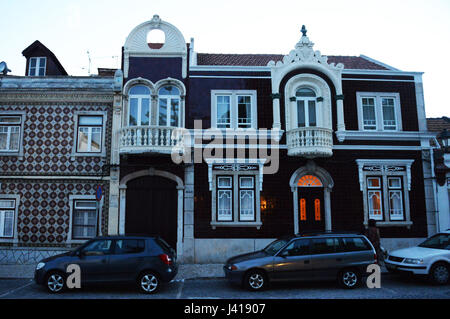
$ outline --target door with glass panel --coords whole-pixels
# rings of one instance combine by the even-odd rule
[[[147,87],[142,85],[138,85],[132,87],[129,92],[129,107],[128,126],[137,126],[137,131],[131,130],[132,143],[136,143],[138,145],[144,144],[143,137],[147,135],[147,128],[150,124],[151,117],[150,100],[150,89]]]
[[[298,128],[307,127],[317,127],[316,102],[316,95],[314,91],[308,88],[304,88],[299,88],[296,92],[296,100],[297,126]]]
[[[298,180],[298,195],[299,203],[298,201],[299,215],[299,228],[300,232],[321,231],[325,230],[324,213],[324,191],[322,182],[315,176],[311,175],[305,175]]]
[[[160,89],[158,93],[159,98],[158,103],[158,125],[162,126],[181,127],[180,104],[180,93],[179,89],[174,86],[167,85]]]

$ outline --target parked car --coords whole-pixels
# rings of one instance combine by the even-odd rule
[[[432,236],[417,246],[393,251],[389,253],[388,257],[385,261],[386,268],[391,272],[418,275],[426,275],[434,284],[445,284],[449,282],[450,272],[450,231],[446,231]]]
[[[100,283],[135,283],[142,293],[155,293],[160,287],[160,282],[168,282],[176,276],[178,269],[175,251],[162,239],[158,237],[118,236],[98,237],[88,241],[80,247],[72,251],[44,259],[37,264],[34,277],[37,284],[43,285],[52,293],[57,293],[66,289],[67,267],[71,264],[79,265],[81,272],[81,286]]]
[[[377,259],[375,250],[368,239],[364,235],[336,233],[318,233],[314,234],[295,235],[278,239],[271,243],[263,250],[233,257],[228,260],[224,266],[225,276],[230,282],[243,285],[253,291],[263,290],[270,282],[313,280],[333,280],[337,279],[340,285],[345,288],[356,288],[365,276],[368,265],[376,263]]]

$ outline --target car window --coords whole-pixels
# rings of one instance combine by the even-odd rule
[[[115,247],[115,254],[132,254],[139,253],[143,252],[145,248],[145,244],[144,240],[128,239],[124,239],[126,240],[116,240]]]
[[[282,254],[286,256],[297,256],[308,255],[310,252],[310,240],[308,239],[300,239],[294,241],[290,244],[284,249]]]
[[[279,239],[269,244],[263,251],[270,255],[274,255],[289,242],[285,239]]]
[[[421,244],[418,246],[420,247],[450,250],[450,234],[438,234],[436,235],[431,237],[426,240]]]
[[[106,255],[110,253],[111,249],[112,240],[95,240],[86,245],[82,250],[82,251],[86,256],[100,255]]]
[[[340,247],[339,251],[358,251],[371,250],[371,248],[368,244],[363,238],[359,237],[351,237],[347,238],[341,238],[341,246],[343,247]]]
[[[333,253],[337,252],[338,247],[339,243],[337,238],[316,238],[312,240],[312,249],[311,254],[322,254]]]

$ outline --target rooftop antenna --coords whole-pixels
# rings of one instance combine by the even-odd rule
[[[91,70],[90,72],[91,66],[91,59],[89,49],[87,52],[89,62],[88,69],[88,75],[91,75]]]

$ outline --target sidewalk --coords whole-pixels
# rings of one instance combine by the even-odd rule
[[[177,275],[174,280],[194,279],[199,278],[217,278],[224,277],[223,264],[181,264]],[[35,265],[0,265],[0,278],[33,278]],[[387,273],[386,267],[382,266],[381,269],[382,273]]]

